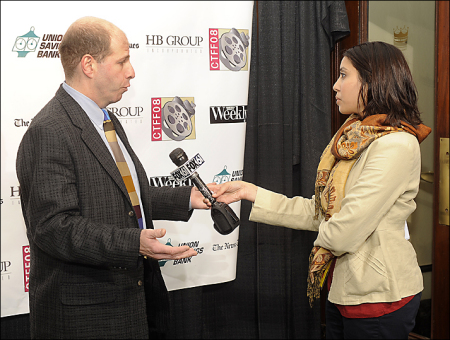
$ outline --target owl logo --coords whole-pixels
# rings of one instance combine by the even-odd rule
[[[18,52],[18,57],[21,58],[25,57],[29,52],[35,52],[36,49],[38,45],[40,39],[34,32],[35,27],[31,27],[29,32],[24,35],[20,36],[17,37],[14,45],[12,51],[14,52]]]
[[[225,164],[223,171],[218,174],[214,176],[213,182],[217,183],[215,184],[221,184],[230,181],[231,175],[226,169],[227,169],[227,166]]]
[[[159,267],[163,267],[169,260],[165,260],[166,259],[162,260],[158,260]],[[173,245],[171,243],[171,239],[169,238],[165,245],[167,245],[173,247]]]

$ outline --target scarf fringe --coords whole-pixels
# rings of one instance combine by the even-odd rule
[[[319,255],[324,262],[319,270],[313,272],[309,272],[307,280],[307,296],[309,300],[310,307],[313,308],[314,300],[320,297],[321,290],[324,284],[329,272],[332,263],[332,259],[335,257],[331,252],[327,251],[324,255]],[[310,255],[309,260],[309,268],[317,267],[318,265],[315,259],[315,255],[320,249],[320,247],[314,247]]]

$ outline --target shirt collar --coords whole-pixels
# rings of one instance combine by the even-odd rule
[[[103,129],[104,114],[102,110],[93,100],[81,93],[76,90],[70,86],[64,81],[62,85],[64,89],[81,107],[85,112],[92,122],[101,129]]]

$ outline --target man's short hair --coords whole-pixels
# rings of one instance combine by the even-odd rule
[[[61,61],[64,71],[67,80],[72,78],[76,68],[84,55],[89,54],[98,62],[102,62],[106,57],[112,53],[110,48],[111,44],[111,35],[115,33],[118,28],[112,24],[105,20],[92,17],[86,17],[77,20],[69,27],[62,40],[59,47],[59,52]]]

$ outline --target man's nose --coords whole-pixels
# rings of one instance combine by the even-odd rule
[[[132,79],[135,77],[135,72],[133,67],[130,62],[130,67],[129,74],[127,78]]]

